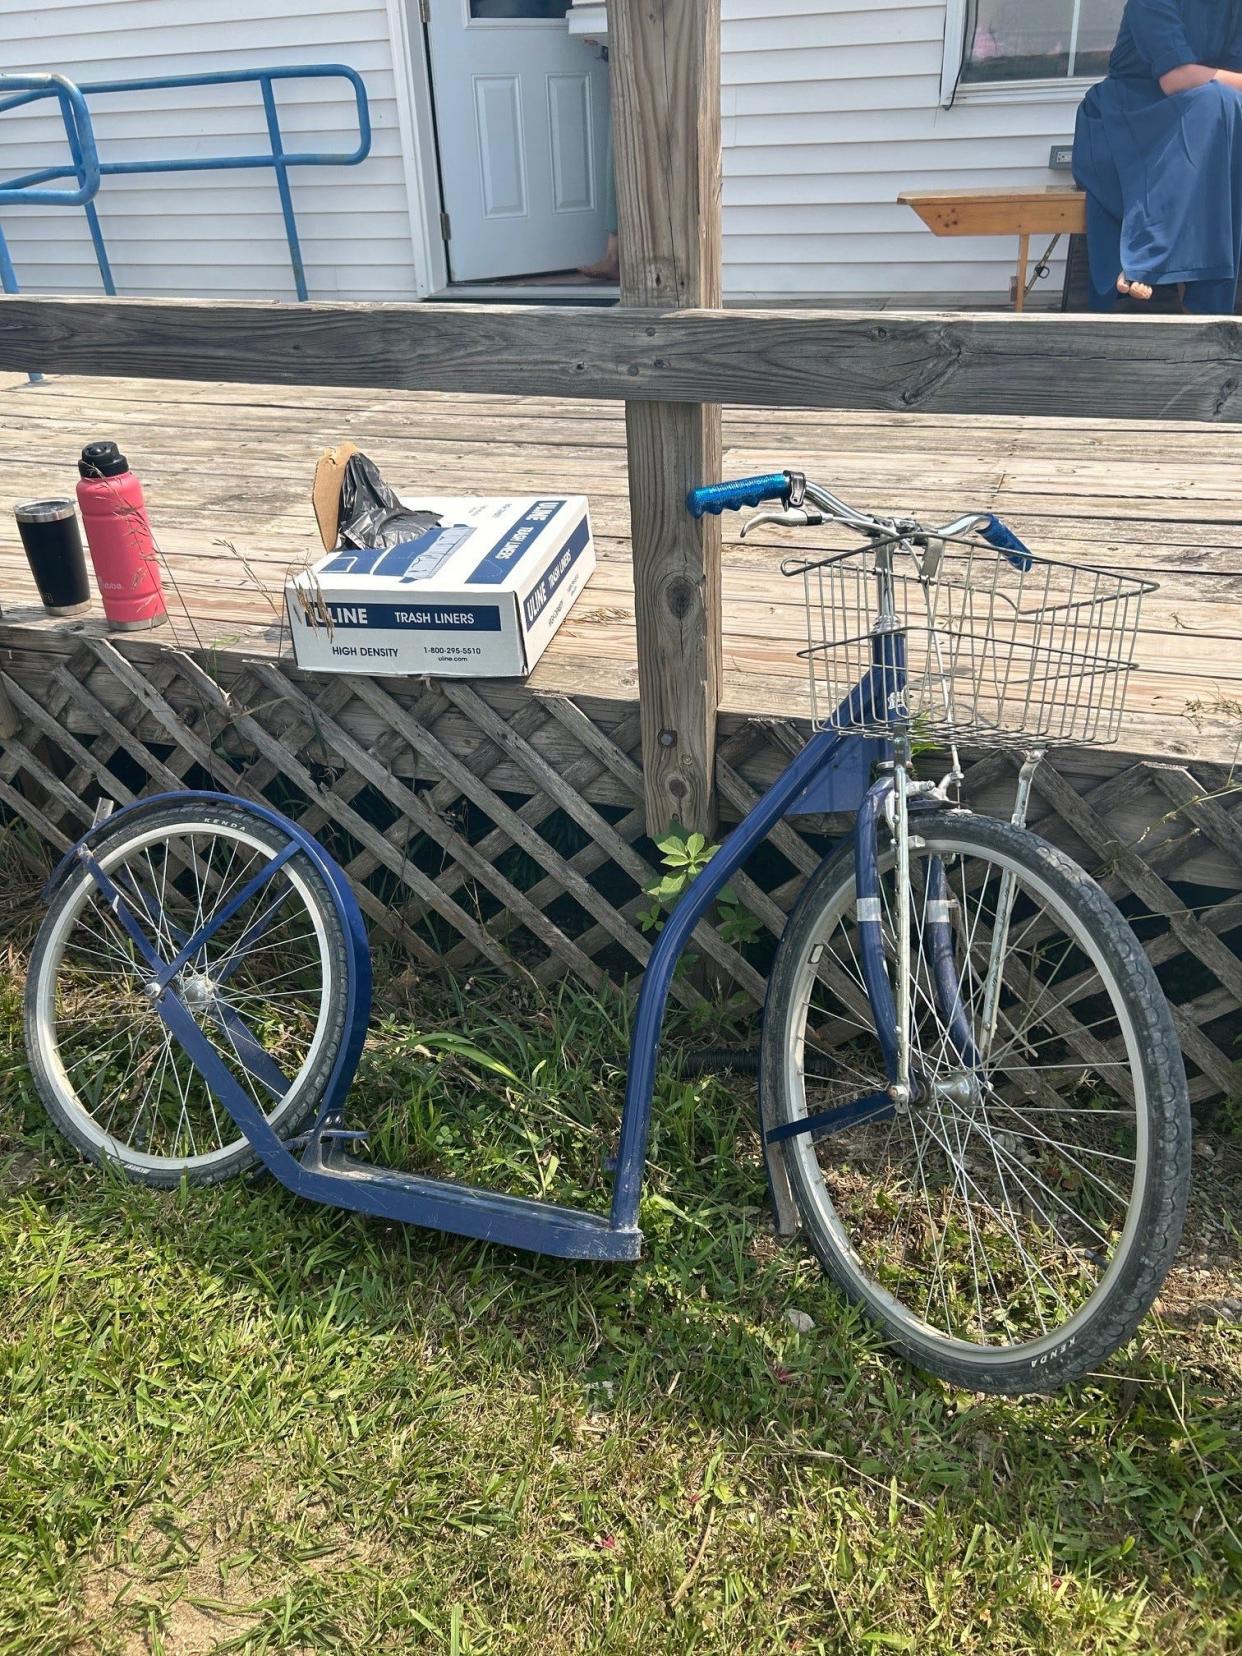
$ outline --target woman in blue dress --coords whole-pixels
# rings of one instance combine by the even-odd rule
[[[1150,300],[1155,286],[1183,284],[1185,309],[1205,315],[1234,312],[1242,257],[1242,0],[1128,0],[1107,79],[1090,90],[1079,112],[1073,156],[1076,181],[1086,191],[1092,309],[1112,309],[1120,294]]]

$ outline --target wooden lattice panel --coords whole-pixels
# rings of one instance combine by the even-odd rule
[[[465,972],[478,963],[546,983],[570,971],[592,985],[638,976],[652,947],[637,918],[658,875],[655,850],[644,837],[638,715],[631,707],[606,728],[567,696],[530,696],[493,705],[494,689],[445,680],[422,688],[347,675],[314,681],[267,659],[234,664],[227,686],[187,654],[167,648],[140,666],[103,638],[84,638],[74,654],[59,659],[37,698],[10,672],[0,673],[9,708],[0,762],[0,810],[28,825],[51,852],[62,852],[89,826],[99,799],[125,804],[137,797],[195,784],[273,804],[318,835],[348,871],[375,940],[406,952],[420,967]],[[1048,761],[1038,772],[1031,824],[1095,873],[1137,927],[1170,997],[1197,1102],[1235,1091],[1242,1023],[1242,799],[1208,769],[1140,761],[1094,777]],[[766,965],[789,908],[837,823],[785,822],[775,830],[761,860],[733,883],[740,901],[760,923],[757,940],[740,952],[704,921],[693,942],[707,972],[761,1003]],[[795,725],[754,720],[725,729],[717,756],[717,786],[725,812],[741,816],[804,739]],[[1005,815],[1012,797],[1016,760],[994,754],[970,768],[965,792],[978,808]],[[1094,988],[1088,973],[1066,995],[1065,1033],[1085,1056],[1102,1056],[1073,1010]],[[679,976],[674,993],[687,1005],[703,998],[694,975]]]

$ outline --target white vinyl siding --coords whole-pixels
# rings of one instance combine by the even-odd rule
[[[724,282],[729,298],[834,295],[882,298],[934,294],[1003,297],[1015,264],[1015,246],[1005,238],[936,238],[896,197],[904,190],[1066,184],[1070,178],[1047,168],[1050,146],[1071,139],[1076,105],[1065,89],[1041,96],[965,95],[950,110],[940,107],[947,0],[869,0],[723,0]]]
[[[311,298],[410,298],[416,291],[411,229],[397,115],[388,15],[384,0],[193,0],[44,0],[36,9],[21,0],[0,0],[3,68],[9,72],[56,71],[77,82],[337,62],[358,70],[367,86],[373,130],[372,155],[357,168],[307,167],[291,171],[291,187]],[[119,293],[292,299],[294,290],[274,171],[263,170],[105,178],[96,202]],[[268,139],[259,86],[252,84],[97,97],[91,104],[100,154],[105,161],[267,152]],[[0,209],[0,217],[22,288],[33,291],[98,292],[99,279],[83,211],[18,206]],[[357,144],[353,93],[347,81],[276,84],[276,99],[286,148],[345,153]],[[68,158],[58,108],[52,101],[0,115],[0,180]]]
[[[1072,136],[1075,103],[1067,93],[965,95],[948,111],[940,104],[947,0],[723,0],[724,274],[728,298],[937,295],[1004,297],[1015,253],[1004,239],[937,239],[895,197],[905,189],[1067,183],[1047,168],[1049,147]],[[343,61],[360,72],[368,88],[374,133],[372,156],[359,168],[299,168],[292,185],[311,298],[409,298],[417,291],[387,0],[48,0],[34,10],[23,0],[0,0],[3,67],[59,71],[78,81]],[[293,297],[293,287],[272,171],[106,178],[97,205],[121,294]],[[268,140],[257,87],[250,86],[99,98],[94,106],[101,153],[108,159],[266,150]],[[19,278],[32,291],[99,291],[83,212],[19,207],[0,210]],[[345,82],[277,87],[286,142],[320,151],[353,147],[353,104]],[[0,179],[67,157],[58,114],[50,104],[0,116]]]

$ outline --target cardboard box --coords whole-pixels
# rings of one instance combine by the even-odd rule
[[[438,515],[441,524],[387,551],[341,547],[286,581],[286,605],[298,667],[321,672],[361,672],[374,675],[525,676],[532,669],[596,567],[586,497],[400,497],[402,505]]]

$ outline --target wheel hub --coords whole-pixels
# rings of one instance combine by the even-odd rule
[[[200,1009],[210,1004],[215,997],[215,985],[206,973],[188,972],[180,975],[178,985],[181,998],[190,1009]]]
[[[976,1072],[963,1070],[932,1080],[930,1090],[932,1096],[963,1108],[969,1108],[979,1102],[983,1092]]]

